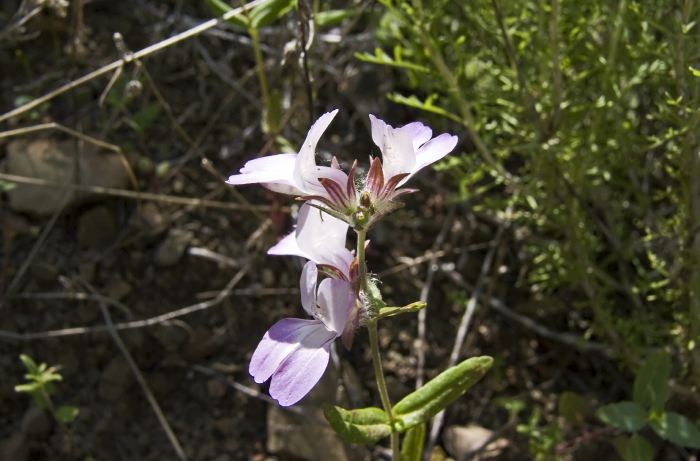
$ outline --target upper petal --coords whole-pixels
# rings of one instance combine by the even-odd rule
[[[292,171],[296,183],[302,186],[305,191],[308,187],[313,190],[318,184],[317,180],[318,174],[315,158],[317,145],[322,135],[338,112],[336,109],[319,117],[311,127],[299,152],[296,162]]]
[[[301,191],[297,186],[293,173],[296,160],[298,154],[280,154],[255,159],[248,161],[241,170],[239,174],[231,175],[226,182],[233,185],[238,185],[258,183],[269,186],[272,190],[285,193],[299,194]]]
[[[443,158],[454,149],[457,144],[458,140],[457,136],[452,135],[448,133],[443,133],[421,146],[417,153],[416,162],[411,172],[411,176],[421,169]]]
[[[318,310],[315,317],[322,321],[327,329],[335,332],[337,336],[341,336],[356,300],[354,292],[349,282],[342,280],[327,278],[319,283],[317,302],[318,306]]]
[[[420,122],[412,122],[400,128],[400,130],[404,131],[411,137],[413,144],[413,148],[417,151],[419,147],[431,139],[432,133],[432,129]]]
[[[313,316],[317,302],[316,298],[316,294],[318,271],[315,263],[309,260],[304,267],[300,279],[300,286],[301,302],[304,309],[309,315]]]
[[[395,129],[387,124],[383,121],[370,114],[373,140],[380,149],[382,153],[382,161],[385,179],[388,179],[395,175],[403,173],[410,173],[416,161],[416,154],[413,145],[413,137],[415,130],[410,127],[405,130],[401,128]],[[421,131],[418,136],[424,136]]]
[[[333,217],[310,205],[306,202],[299,211],[297,227],[295,232],[297,245],[306,256],[317,264],[326,264],[337,268],[347,276],[349,276],[349,269],[353,259],[352,253],[345,247],[349,225],[343,221]]]
[[[269,390],[270,394],[282,406],[293,405],[303,398],[316,384],[323,374],[328,364],[330,352],[330,345],[335,338],[334,333],[329,332],[320,324],[316,330],[303,341],[300,346],[292,352],[273,375]]]
[[[307,259],[311,259],[310,255],[309,255],[299,247],[297,240],[296,231],[293,231],[287,235],[267,251],[267,255],[291,255],[303,257]]]
[[[249,372],[254,379],[256,383],[262,383],[272,376],[288,356],[302,344],[306,341],[308,344],[308,337],[316,333],[320,329],[329,332],[319,320],[308,320],[292,318],[286,318],[277,322],[266,332],[253,354],[249,367]]]

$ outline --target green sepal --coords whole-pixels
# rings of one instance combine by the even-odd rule
[[[671,375],[671,370],[672,366],[669,354],[663,350],[658,350],[649,356],[637,372],[634,383],[633,394],[633,400],[643,407],[656,412],[662,411],[669,396],[669,387],[668,383]]]
[[[637,403],[629,401],[625,401],[602,406],[596,412],[596,416],[605,424],[630,432],[634,432],[644,427],[647,421],[647,414],[643,408]]]
[[[660,417],[651,421],[651,427],[659,436],[677,445],[689,448],[700,449],[700,430],[694,423],[684,416],[680,414],[672,412],[664,412]]]
[[[367,444],[375,443],[391,434],[390,420],[382,409],[375,407],[371,407],[352,410],[347,410],[337,406],[329,405],[324,406],[324,415],[333,429],[337,433],[345,440],[352,443]]]
[[[378,319],[391,317],[407,313],[412,313],[417,312],[426,307],[427,303],[419,301],[404,306],[398,307],[383,307],[379,309],[377,317]]]
[[[409,428],[426,421],[445,408],[451,403],[458,398],[483,377],[493,364],[493,358],[486,356],[481,356],[468,359],[455,366],[444,371],[420,388],[405,397],[396,404],[393,409],[396,420],[396,429],[401,432]]]
[[[401,461],[421,461],[422,457],[425,439],[426,427],[425,423],[421,423],[409,429],[404,438],[401,447]]]

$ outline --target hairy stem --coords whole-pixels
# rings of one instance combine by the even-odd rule
[[[383,408],[390,420],[390,424],[392,429],[391,438],[392,461],[400,461],[399,433],[394,432],[395,422],[392,409],[392,405],[389,397],[380,356],[377,325],[378,321],[375,317],[369,321],[367,326],[369,333],[370,344],[373,367]],[[368,276],[365,258],[365,249],[366,229],[357,230],[357,257],[359,269],[360,290],[364,296],[367,296],[368,280]]]

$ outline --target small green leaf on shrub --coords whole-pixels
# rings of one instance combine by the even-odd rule
[[[668,383],[671,373],[671,361],[667,352],[663,350],[658,350],[648,357],[637,372],[634,384],[633,395],[634,401],[645,408],[655,411],[662,411],[669,396],[669,388]]]
[[[635,402],[624,401],[603,406],[597,410],[596,415],[601,421],[608,425],[631,432],[634,432],[642,428],[646,423],[647,419],[647,415],[643,408]]]
[[[337,25],[347,18],[351,17],[354,13],[354,9],[337,9],[333,10],[329,10],[320,12],[315,15],[315,21],[316,25],[320,28],[324,27],[328,27]]]
[[[251,28],[260,28],[268,25],[281,18],[296,6],[296,0],[268,0],[254,7],[250,15]]]
[[[381,408],[371,407],[361,409],[347,410],[337,406],[328,405],[324,407],[324,414],[331,427],[344,439],[349,442],[361,444],[367,444],[374,443],[391,434],[391,427],[389,423],[389,419],[386,414]]]
[[[206,0],[206,2],[212,12],[217,16],[222,16],[233,8],[229,4],[222,0]],[[247,28],[249,25],[249,20],[245,14],[239,14],[227,19],[232,24],[240,27]]]
[[[408,430],[403,440],[401,448],[401,461],[421,461],[425,438],[426,426],[423,422],[420,424],[415,426]]]
[[[398,402],[394,408],[394,414],[397,418],[398,430],[402,431],[426,421],[453,402],[483,377],[493,364],[493,359],[487,355],[468,359],[453,367],[444,371],[421,387]]]
[[[644,437],[634,433],[631,437],[622,436],[615,439],[614,444],[617,451],[624,461],[652,461],[654,456],[654,450],[651,444]]]
[[[560,394],[558,402],[558,414],[572,424],[581,424],[587,418],[594,413],[589,401],[580,394],[570,391],[566,391]]]
[[[21,354],[20,359],[29,373],[34,373],[38,372],[38,366],[34,360],[29,356],[25,354]]]
[[[72,406],[61,406],[56,410],[55,415],[56,419],[65,424],[73,422],[79,413],[79,408]]]
[[[690,448],[700,449],[700,429],[687,418],[685,416],[672,412],[665,412],[657,419],[652,421],[651,426],[658,435],[667,440],[677,445]]]
[[[395,316],[407,313],[412,313],[417,312],[426,307],[426,303],[418,301],[404,306],[398,307],[384,307],[380,308],[378,313],[377,318],[386,318]]]

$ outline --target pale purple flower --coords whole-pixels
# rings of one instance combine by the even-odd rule
[[[227,180],[227,184],[238,185],[258,183],[273,191],[288,194],[302,196],[318,196],[329,198],[326,188],[318,181],[325,179],[344,185],[348,184],[348,175],[342,172],[335,161],[331,167],[317,165],[315,160],[316,148],[320,138],[338,112],[337,109],[323,115],[312,125],[298,154],[281,154],[263,157],[248,161],[238,174],[231,175]]]
[[[387,124],[382,120],[370,114],[371,130],[373,142],[379,147],[382,154],[382,166],[384,178],[388,181],[398,175],[405,175],[397,185],[400,186],[421,169],[441,159],[454,149],[458,141],[457,137],[448,133],[444,133],[432,138],[432,130],[427,126],[419,122],[413,122],[401,127],[395,128]]]
[[[318,270],[315,264],[310,261],[305,265],[300,279],[301,299],[303,308],[314,320],[286,318],[274,324],[265,334],[252,356],[249,371],[256,383],[262,383],[271,378],[269,393],[282,406],[293,405],[303,398],[317,383],[327,367],[332,342],[341,335],[356,301],[355,293],[347,281],[327,278],[317,285]]]
[[[307,202],[302,205],[298,215],[296,229],[267,251],[271,255],[294,255],[303,257],[312,261],[320,266],[324,266],[332,270],[347,281],[351,281],[351,268],[354,257],[351,251],[346,248],[347,233],[349,226],[346,222],[340,220],[312,206]]]

